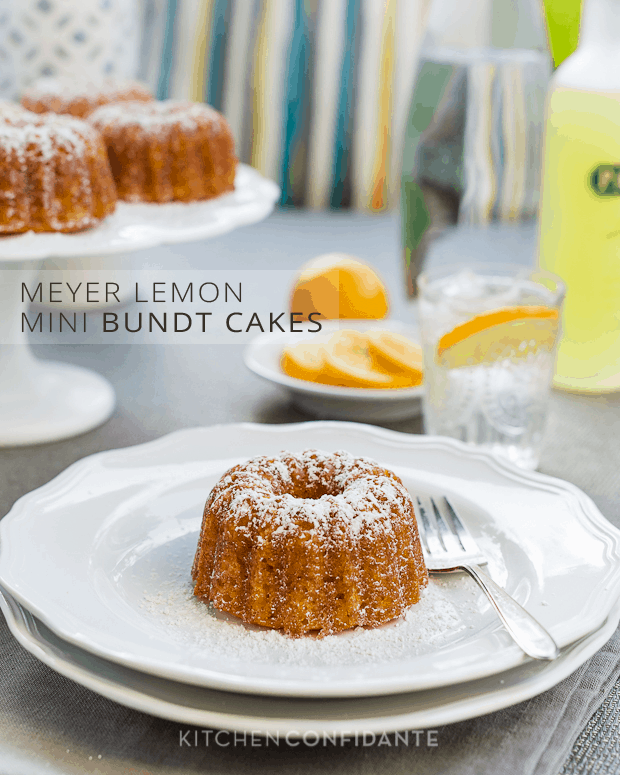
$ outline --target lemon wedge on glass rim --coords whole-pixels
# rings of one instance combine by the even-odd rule
[[[558,335],[559,314],[557,309],[539,305],[523,306],[505,307],[480,314],[463,323],[458,325],[439,339],[436,351],[436,359],[439,364],[449,368],[457,368],[495,362],[505,358],[522,358],[541,349],[551,351]]]

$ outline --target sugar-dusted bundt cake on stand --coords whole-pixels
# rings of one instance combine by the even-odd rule
[[[237,159],[234,152],[234,141],[230,128],[222,115],[208,105],[183,101],[168,100],[150,103],[132,102],[112,104],[98,108],[88,119],[102,134],[107,146],[111,165],[120,198],[132,202],[185,202],[208,199],[233,190]]]
[[[36,80],[22,95],[22,106],[35,113],[51,112],[71,115],[81,118],[87,117],[99,106],[114,102],[131,101],[150,101],[154,99],[149,90],[141,83],[131,80],[118,80],[110,78],[95,82],[83,78],[47,77]]]
[[[330,454],[308,449],[300,454],[282,453],[274,457],[258,457],[229,470],[213,488],[206,503],[199,542],[192,569],[195,595],[222,611],[232,614],[249,623],[279,629],[292,636],[314,633],[324,636],[357,626],[376,627],[403,614],[408,607],[417,602],[429,578],[423,558],[411,497],[397,475],[368,459],[354,457],[344,451]]]
[[[75,232],[94,226],[115,210],[117,196],[105,148],[100,134],[85,122],[72,117],[53,114],[37,115],[24,110],[5,107],[0,113],[0,166],[2,173],[0,180],[0,234],[12,234],[29,231],[42,232]]]

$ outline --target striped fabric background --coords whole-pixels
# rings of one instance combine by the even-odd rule
[[[225,114],[231,125],[241,160],[253,165],[282,186],[282,206],[303,206],[315,209],[348,207],[377,212],[397,205],[401,153],[417,57],[428,0],[141,0],[144,30],[140,76],[154,87],[159,98],[173,97],[207,101]]]

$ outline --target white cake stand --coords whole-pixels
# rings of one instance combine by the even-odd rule
[[[209,201],[186,204],[176,203],[157,205],[119,203],[116,212],[96,228],[79,234],[26,234],[0,238],[0,270],[4,270],[0,287],[0,447],[36,444],[70,437],[88,431],[108,419],[115,405],[115,395],[111,384],[100,375],[81,367],[36,359],[30,349],[26,333],[22,332],[22,312],[26,312],[28,299],[22,301],[22,282],[31,287],[41,260],[47,258],[86,257],[126,253],[160,245],[199,240],[221,235],[240,226],[258,222],[270,214],[279,195],[277,186],[246,165],[239,165],[233,193]]]

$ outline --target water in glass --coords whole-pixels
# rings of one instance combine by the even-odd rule
[[[540,283],[525,270],[508,277],[492,273],[481,275],[468,269],[433,280],[422,274],[420,281],[419,311],[424,349],[425,377],[424,421],[426,433],[445,435],[482,446],[508,458],[519,466],[534,469],[538,464],[547,411],[549,389],[553,373],[557,332],[557,315],[553,317],[561,300],[561,290]],[[501,321],[502,310],[526,311],[532,318]],[[499,323],[493,318],[487,314],[499,310]],[[442,341],[450,346],[441,351]]]

